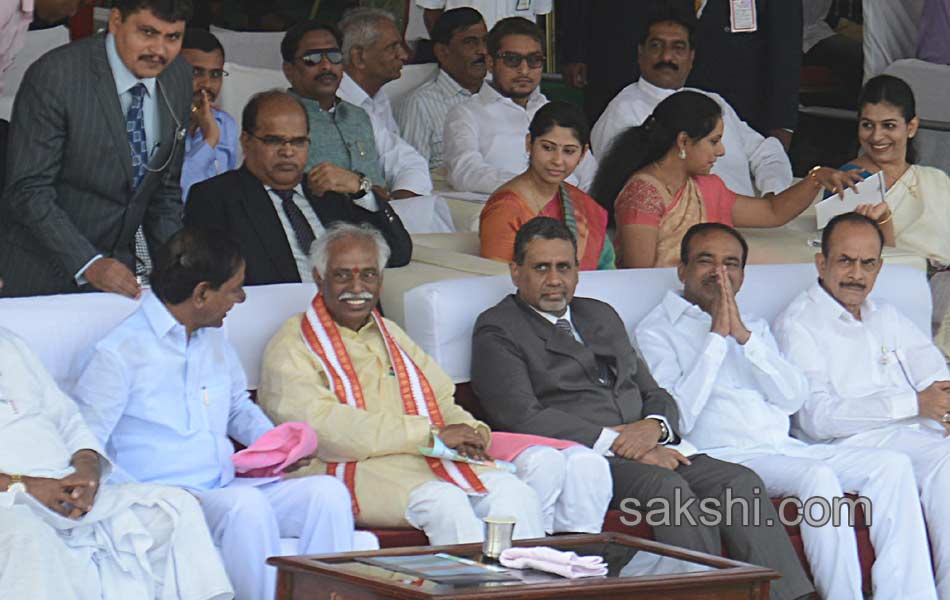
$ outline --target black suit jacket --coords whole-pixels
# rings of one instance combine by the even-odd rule
[[[609,305],[594,299],[574,298],[571,304],[572,323],[585,343],[581,345],[571,337],[556,332],[554,326],[513,294],[482,314],[475,323],[471,373],[472,385],[492,426],[502,430],[566,439],[592,446],[605,428],[638,421],[649,415],[662,415],[678,433],[678,408],[669,393],[657,385],[644,362],[632,347],[621,319]],[[607,363],[616,376],[613,385],[602,384],[598,359]]]
[[[301,280],[290,245],[273,203],[264,186],[243,164],[238,170],[230,171],[194,185],[190,190],[185,209],[185,224],[219,228],[227,231],[239,246],[246,263],[245,284],[250,285],[297,282]],[[317,198],[310,194],[304,181],[304,192],[310,204],[323,225],[327,227],[335,222],[368,223],[380,230],[390,247],[391,252],[388,267],[398,267],[407,264],[411,258],[412,242],[399,217],[387,203],[382,203],[381,211],[373,212],[362,208],[343,195],[332,193]]]
[[[6,282],[3,295],[32,295],[80,291],[73,276],[98,253],[134,267],[134,233],[141,224],[150,249],[155,250],[180,228],[182,211],[180,177],[184,148],[180,124],[187,124],[192,95],[191,69],[180,55],[157,76],[156,103],[159,119],[158,143],[148,164],[150,168],[134,192],[131,154],[123,114],[102,36],[94,36],[51,50],[29,67],[16,95],[10,126],[7,154],[6,188],[0,201],[0,270]]]

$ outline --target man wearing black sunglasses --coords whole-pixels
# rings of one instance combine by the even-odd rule
[[[412,147],[384,127],[376,128],[370,116],[361,108],[338,98],[338,92],[343,74],[343,37],[336,28],[313,21],[303,21],[288,30],[281,44],[283,71],[292,86],[290,91],[298,98],[306,109],[310,128],[310,145],[306,164],[308,184],[315,194],[335,192],[373,201],[393,199],[430,193],[432,186],[425,161],[420,155],[415,166],[405,161],[400,153],[400,144],[412,151]]]
[[[529,125],[536,111],[549,101],[539,90],[545,59],[542,33],[535,23],[520,17],[511,17],[499,21],[488,34],[486,63],[493,79],[484,83],[476,95],[450,109],[446,118],[443,140],[444,157],[450,185],[456,190],[489,194],[527,168],[527,157],[524,148]],[[596,169],[596,162],[588,153],[568,181],[586,189]]]

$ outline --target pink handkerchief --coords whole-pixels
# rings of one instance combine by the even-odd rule
[[[487,453],[494,458],[510,462],[526,449],[532,446],[548,446],[560,450],[578,445],[576,442],[534,435],[502,432],[491,432],[491,443]]]
[[[608,570],[603,558],[599,556],[579,556],[573,552],[560,551],[549,547],[511,547],[501,552],[499,560],[502,565],[509,568],[523,569],[530,568],[556,574],[570,579],[605,576]]]
[[[249,447],[234,454],[232,459],[237,475],[244,477],[272,477],[281,475],[283,470],[304,457],[312,455],[317,447],[317,434],[308,424],[301,422],[287,422],[275,427],[261,436]]]

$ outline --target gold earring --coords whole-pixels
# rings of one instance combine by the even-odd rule
[[[681,148],[678,155],[679,158],[685,160],[687,157],[686,150]]]

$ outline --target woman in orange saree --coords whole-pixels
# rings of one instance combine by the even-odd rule
[[[578,108],[565,102],[551,102],[538,110],[531,123],[526,143],[530,159],[528,170],[503,185],[489,199],[480,215],[480,253],[483,257],[509,262],[513,259],[515,235],[524,223],[537,216],[551,217],[563,221],[576,237],[580,270],[614,269],[614,250],[607,233],[608,213],[597,202],[581,190],[565,182],[588,149],[589,130],[584,116]]]

